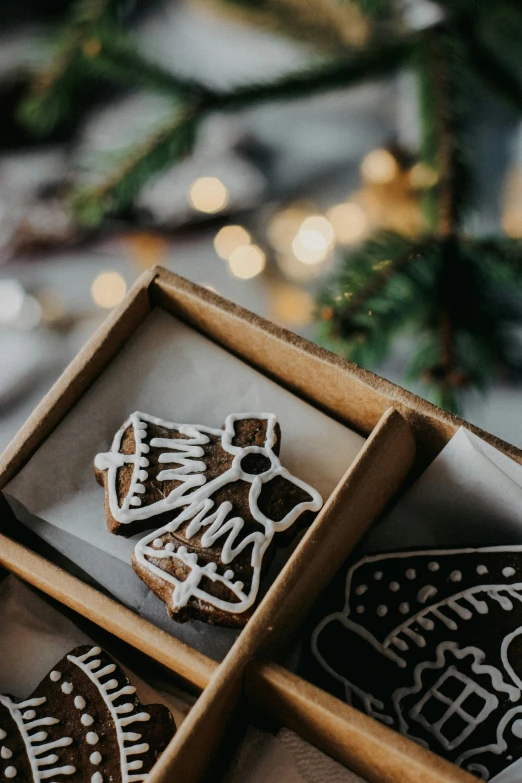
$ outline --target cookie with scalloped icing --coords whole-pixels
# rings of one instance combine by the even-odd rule
[[[344,607],[324,617],[312,633],[312,651],[323,672],[316,672],[321,683],[360,709],[482,779],[492,781],[505,769],[518,762],[517,774],[512,779],[522,779],[522,546],[398,552],[364,557],[348,570]]]
[[[230,414],[221,430],[199,425],[174,424],[140,413],[133,413],[116,435],[110,451],[95,457],[96,478],[105,486],[107,522],[112,532],[131,534],[147,528],[152,531],[136,545],[132,560],[135,571],[166,604],[170,615],[178,621],[200,619],[210,623],[233,627],[244,626],[254,609],[258,598],[261,578],[274,554],[277,534],[287,532],[297,520],[306,521],[308,513],[320,510],[323,501],[317,491],[284,468],[279,459],[280,430],[275,414]]]
[[[97,646],[85,645],[73,650],[56,664],[31,695],[22,700],[6,695],[0,695],[0,780],[16,783],[136,783],[143,782],[176,731],[173,717],[166,706],[158,704],[142,706],[136,695],[136,691],[119,665]]]

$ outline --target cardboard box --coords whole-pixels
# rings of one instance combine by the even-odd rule
[[[0,461],[0,490],[15,476],[156,307],[166,310],[317,408],[367,437],[364,447],[322,509],[220,666],[181,642],[9,536],[0,533],[0,565],[153,658],[201,692],[200,697],[151,774],[150,783],[178,779],[186,782],[200,780],[218,754],[233,718],[245,705],[245,697],[371,781],[408,783],[475,780],[472,777],[296,677],[272,661],[287,648],[308,611],[358,541],[407,478],[425,468],[462,423],[517,461],[522,461],[522,452],[366,371],[159,267],[143,275],[57,382],[9,446]],[[12,514],[4,501],[0,518],[13,524]]]

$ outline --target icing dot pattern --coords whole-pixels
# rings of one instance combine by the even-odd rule
[[[353,567],[349,581],[349,605],[354,621],[369,631],[376,639],[384,641],[395,628],[403,627],[409,616],[418,625],[417,614],[422,621],[418,631],[419,637],[433,628],[454,630],[476,613],[487,614],[492,599],[506,611],[513,609],[513,599],[501,589],[505,583],[506,589],[522,580],[513,564],[513,556],[506,552],[502,563],[495,551],[481,550],[465,552],[435,551],[416,554],[372,556],[362,560]],[[432,608],[440,607],[441,615],[432,614]],[[492,586],[494,598],[487,591],[488,585]],[[471,598],[462,598],[469,593]]]
[[[96,769],[103,761],[106,748],[96,749],[101,737],[90,728],[98,717],[98,709],[103,723],[108,719],[116,731],[116,746],[110,748],[111,759],[119,762],[122,783],[145,783],[153,760],[142,755],[150,751],[145,724],[151,720],[149,731],[154,731],[153,721],[163,725],[162,733],[170,724],[165,714],[158,718],[144,711],[136,696],[136,688],[130,684],[124,673],[100,648],[86,645],[78,648],[64,658],[65,668],[61,675],[47,678],[47,690],[52,696],[31,696],[22,701],[15,701],[8,696],[0,695],[3,723],[4,713],[17,728],[30,769],[28,780],[25,769],[20,769],[18,747],[9,747],[10,734],[0,727],[0,779],[24,778],[22,783],[66,782],[62,776],[72,775],[79,771],[81,780],[87,783],[104,783],[103,769]],[[87,692],[96,712],[69,712],[72,706],[81,711],[87,707],[87,700],[80,693],[88,684]],[[85,745],[83,753],[78,743]],[[90,691],[94,687],[97,693]]]

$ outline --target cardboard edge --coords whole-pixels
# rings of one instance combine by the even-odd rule
[[[122,303],[111,312],[60,376],[14,437],[0,457],[0,491],[29,459],[35,451],[70,410],[72,397],[75,403],[92,384],[107,364],[121,349],[150,312],[149,287],[156,273],[153,269],[141,275],[132,287]]]
[[[463,783],[477,783],[475,777],[332,696],[275,663],[254,661],[247,668],[245,676],[246,695],[249,702],[361,776],[370,783]]]
[[[0,565],[30,584],[95,623],[151,657],[202,691],[208,686],[218,667],[216,662],[195,650],[118,603],[27,548],[0,533]]]

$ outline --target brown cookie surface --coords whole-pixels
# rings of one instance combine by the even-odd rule
[[[286,531],[303,513],[319,510],[323,501],[314,489],[290,474],[279,461],[280,429],[274,414],[233,414],[227,417],[224,427],[218,430],[199,425],[171,424],[142,413],[134,413],[116,435],[110,452],[96,456],[95,466],[98,480],[105,486],[107,523],[112,533],[129,534],[148,528],[155,530],[137,544],[132,560],[134,569],[150,588],[165,602],[172,617],[179,621],[194,619],[234,627],[244,625],[254,608],[261,578],[274,554],[273,535]]]
[[[17,783],[39,783],[43,781],[66,780],[70,783],[136,783],[144,780],[176,731],[171,713],[164,705],[156,704],[143,707],[126,675],[107,653],[96,647],[85,645],[75,649],[56,664],[28,698],[20,701],[6,695],[0,695],[0,775]]]

